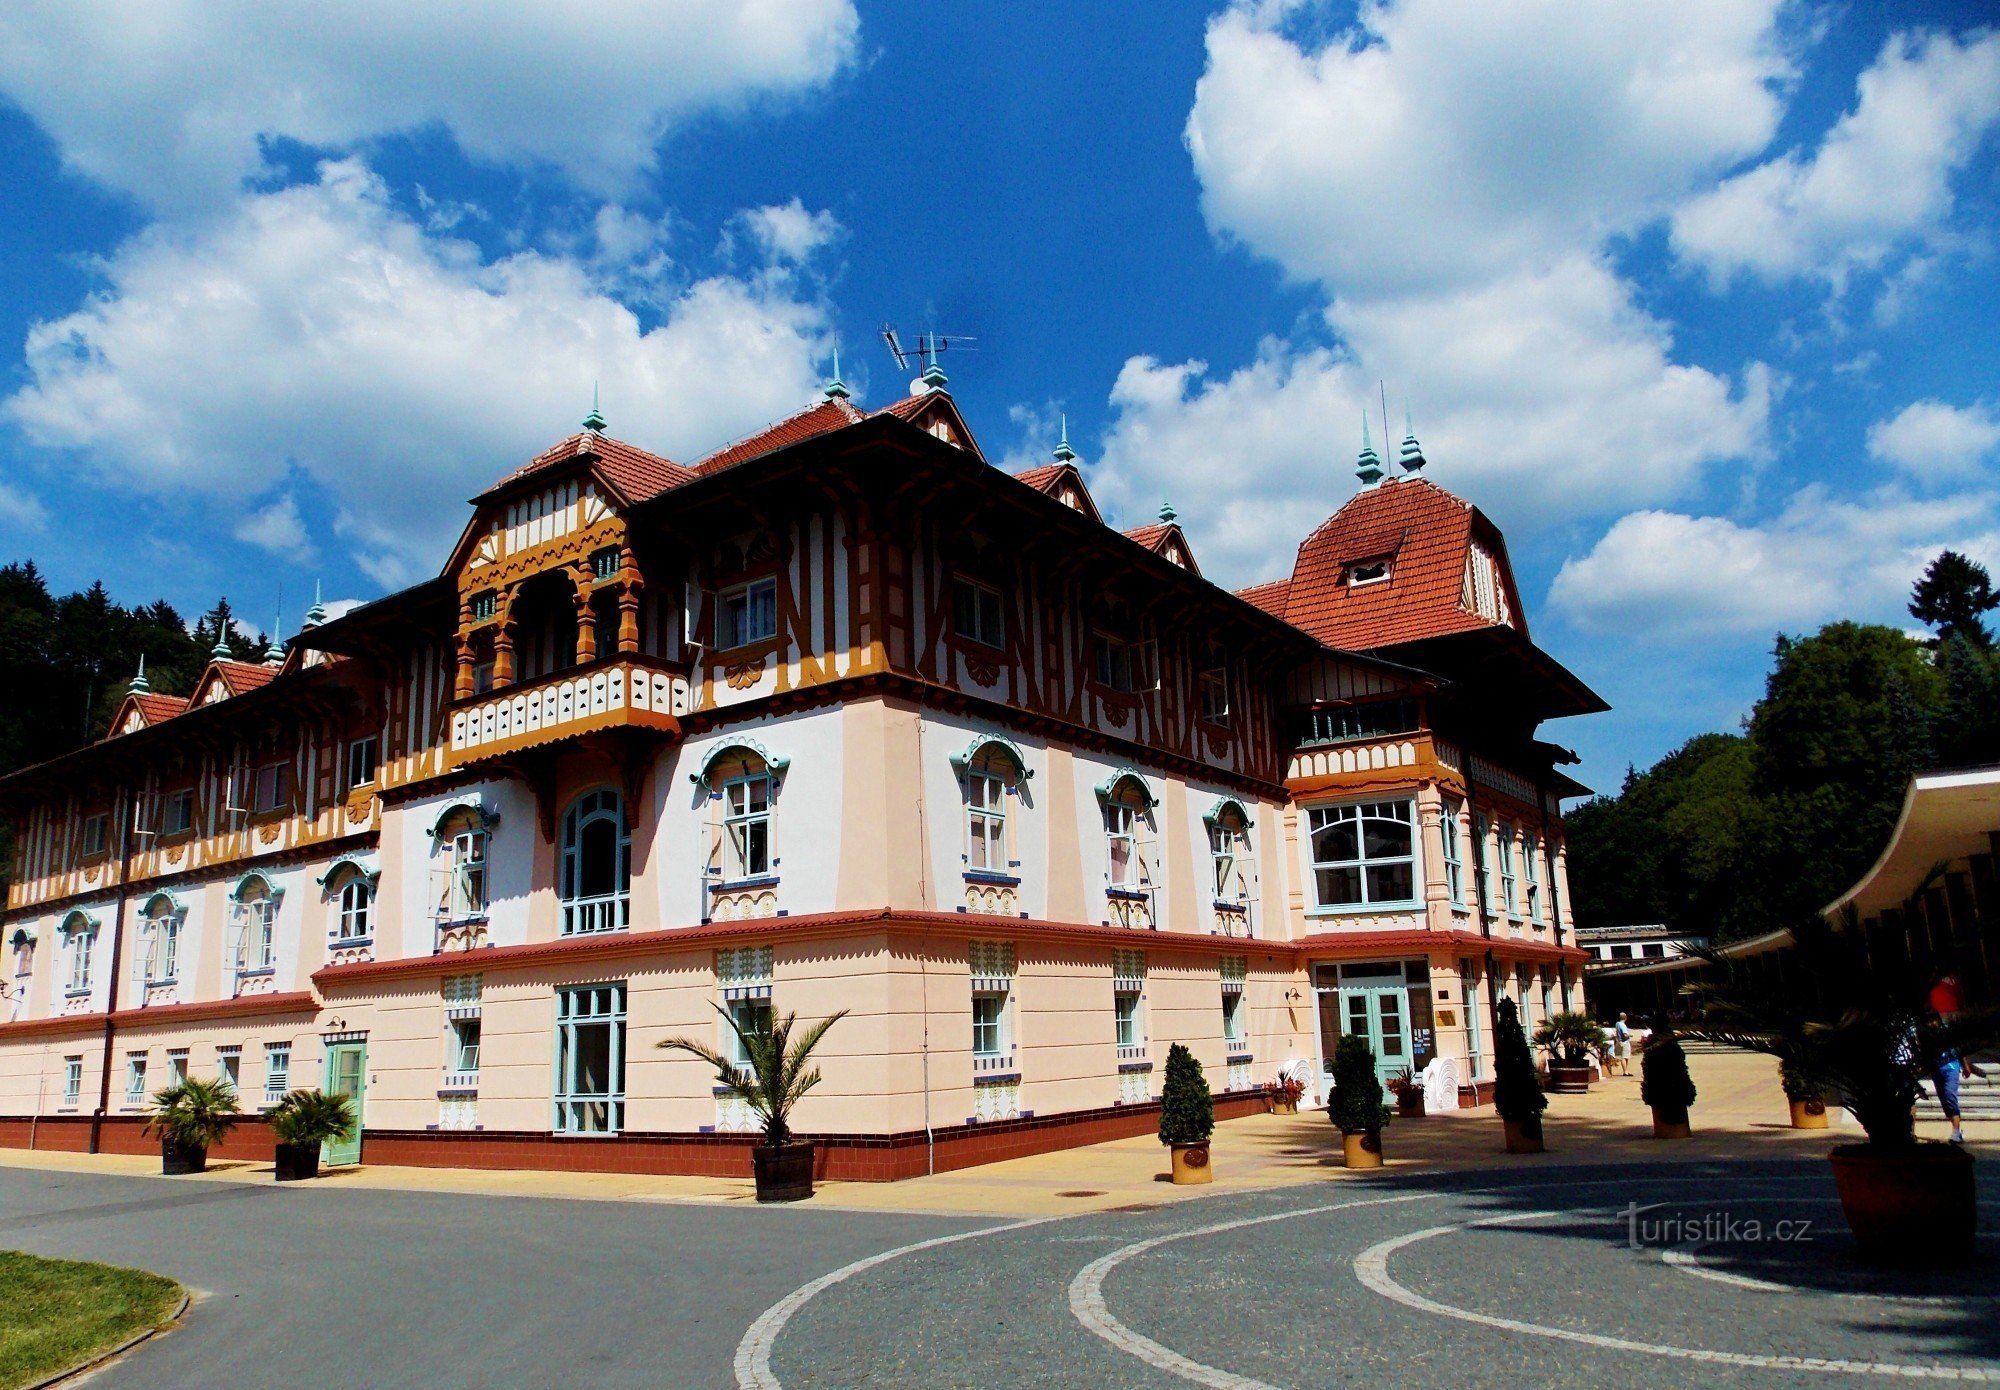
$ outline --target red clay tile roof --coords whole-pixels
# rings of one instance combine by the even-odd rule
[[[843,398],[822,400],[755,433],[722,448],[697,461],[693,467],[693,473],[705,475],[789,445],[801,442],[859,422],[867,417]]]
[[[1285,615],[1292,583],[1289,577],[1264,582],[1234,591],[1236,596],[1265,612],[1282,619]]]
[[[1016,472],[1013,476],[1020,482],[1039,491],[1049,492],[1053,484],[1064,475],[1068,466],[1061,463],[1049,463],[1032,467]]]
[[[1148,549],[1157,553],[1161,552],[1166,539],[1176,528],[1166,523],[1154,523],[1122,532],[1122,534]]]
[[[693,478],[694,472],[667,459],[608,436],[580,432],[570,436],[495,484],[490,493],[586,453],[596,454],[604,476],[631,503],[645,500]]]
[[[1470,504],[1426,479],[1401,477],[1359,493],[1303,542],[1280,610],[1274,585],[1261,585],[1242,596],[1276,613],[1332,648],[1362,651],[1496,625],[1462,606],[1461,599],[1477,511]],[[1352,588],[1344,580],[1348,564],[1383,558],[1390,560],[1389,579]],[[1510,591],[1509,609],[1519,615],[1518,601]],[[1504,566],[1504,552],[1496,552],[1495,558]]]
[[[870,414],[891,414],[906,420],[914,417],[929,403],[933,393],[927,392],[922,394],[905,397]]]
[[[132,696],[140,712],[148,725],[157,724],[182,712],[188,707],[187,698],[157,693],[139,692]]]
[[[230,660],[219,660],[212,663],[218,670],[233,695],[241,695],[266,685],[278,674],[278,668]]]

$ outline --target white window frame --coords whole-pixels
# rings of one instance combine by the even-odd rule
[[[459,922],[479,919],[488,915],[487,872],[488,830],[481,824],[467,824],[452,834],[448,850],[449,859],[444,907],[447,922]]]
[[[187,1080],[189,1069],[189,1050],[185,1048],[170,1049],[166,1055],[169,1086],[183,1083]]]
[[[180,913],[171,910],[145,919],[143,928],[147,941],[144,977],[146,985],[172,984],[177,978],[181,918]]]
[[[1497,920],[1500,915],[1497,896],[1497,875],[1490,871],[1489,840],[1494,825],[1485,815],[1476,813],[1473,820],[1475,864],[1482,871],[1483,899],[1481,907],[1482,914],[1488,922]]]
[[[1521,912],[1516,893],[1517,879],[1514,849],[1514,826],[1502,820],[1497,827],[1497,854],[1500,891],[1505,915],[1512,921],[1521,921]]]
[[[1143,884],[1137,833],[1139,809],[1131,803],[1113,798],[1105,801],[1102,810],[1107,853],[1107,881],[1111,887],[1123,890],[1138,890]],[[1118,847],[1122,844],[1125,848],[1123,878],[1121,874]]]
[[[291,1043],[281,1043],[267,1043],[265,1049],[265,1074],[264,1093],[265,1105],[276,1105],[290,1089],[290,1073]]]
[[[352,871],[340,889],[336,928],[336,943],[343,944],[372,940],[374,889],[364,874]]]
[[[554,1132],[568,1134],[614,1134],[622,1132],[625,1104],[626,1035],[628,1026],[626,981],[559,987],[556,991],[556,1042],[554,1065]],[[578,1029],[601,1026],[608,1028],[607,1071],[604,1090],[584,1092],[577,1089]],[[601,1117],[590,1114],[595,1107],[602,1110]],[[590,1123],[599,1117],[602,1124]]]
[[[68,933],[68,961],[66,993],[72,995],[88,993],[92,988],[92,960],[97,929],[93,926],[83,926]]]
[[[449,1020],[451,1055],[447,1071],[475,1078],[479,1072],[482,1035],[482,1017],[475,1014],[468,1017],[453,1018]]]
[[[1441,853],[1450,905],[1462,909],[1466,907],[1464,867],[1460,845],[1458,814],[1460,807],[1447,798],[1442,804],[1440,819],[1440,833]]]
[[[1481,991],[1477,972],[1479,968],[1472,958],[1464,957],[1459,960],[1460,984],[1466,1021],[1466,1039],[1469,1079],[1475,1082],[1482,1078],[1484,1060],[1479,1015]]]
[[[107,815],[101,812],[85,816],[81,824],[80,837],[80,853],[85,857],[95,857],[107,853]]]
[[[778,630],[775,596],[776,582],[774,577],[765,577],[723,590],[719,597],[719,609],[723,630],[718,644],[721,651],[729,651],[776,638]]]
[[[1222,727],[1230,725],[1230,692],[1227,668],[1215,667],[1201,672],[1198,678],[1198,700],[1199,716],[1203,721]]]
[[[724,885],[771,878],[775,864],[772,816],[776,782],[767,768],[726,779],[722,784]],[[762,789],[762,806],[753,805],[753,791]]]
[[[1006,627],[1003,597],[999,588],[968,576],[956,575],[953,579],[952,631],[957,636],[996,650],[1004,650],[1006,645]]]
[[[65,1107],[76,1107],[80,1101],[83,1065],[83,1058],[79,1056],[70,1056],[65,1058],[64,1102]]]
[[[1006,775],[990,766],[976,764],[967,768],[965,775],[964,823],[966,840],[965,859],[969,870],[981,873],[1005,874],[1011,865],[1007,841],[1008,789]]]
[[[169,837],[192,829],[194,817],[194,792],[192,788],[183,788],[168,794],[164,799],[161,822],[161,834]]]
[[[1391,798],[1359,802],[1347,802],[1308,807],[1307,859],[1316,912],[1337,913],[1408,910],[1421,903],[1422,859],[1415,798]],[[1371,820],[1401,825],[1410,846],[1406,855],[1372,855],[1367,846],[1367,828]],[[1350,821],[1354,824],[1356,858],[1320,860],[1317,843],[1320,833]],[[1354,901],[1327,901],[1323,893],[1322,874],[1354,869],[1360,883],[1360,897]],[[1408,866],[1410,893],[1400,898],[1374,897],[1373,872],[1401,865]],[[1400,809],[1401,815],[1379,814],[1388,809]]]
[[[227,1084],[232,1091],[241,1094],[241,1052],[239,1047],[227,1046],[218,1046],[217,1051],[217,1081]]]
[[[1146,976],[1146,957],[1143,951],[1118,949],[1113,951],[1114,1040],[1120,1062],[1145,1060],[1149,1051],[1144,1002],[1144,988]]]
[[[347,790],[375,785],[379,769],[379,739],[375,734],[355,739],[347,745],[345,767]],[[365,773],[356,766],[364,760],[365,753]]]
[[[251,809],[254,814],[266,814],[275,812],[289,805],[291,798],[291,767],[289,761],[279,760],[259,765],[252,773],[253,792]]]
[[[278,904],[276,895],[266,885],[261,896],[247,899],[239,897],[232,902],[232,927],[235,935],[232,969],[236,974],[261,973],[275,968],[275,921]]]
[[[972,996],[972,1049],[976,1068],[981,1061],[998,1061],[1012,1055],[1010,994],[996,990],[976,990]]]
[[[1347,587],[1352,588],[1387,582],[1391,578],[1392,566],[1389,557],[1355,562],[1349,565],[1347,571]]]
[[[124,1104],[129,1107],[144,1104],[148,1061],[148,1054],[144,1052],[132,1052],[127,1054],[126,1086]]]
[[[1523,845],[1525,904],[1527,918],[1533,925],[1544,925],[1543,887],[1540,863],[1541,841],[1539,836],[1531,832],[1524,834]]]

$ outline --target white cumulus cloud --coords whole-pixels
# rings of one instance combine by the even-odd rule
[[[375,137],[442,126],[476,160],[553,167],[596,192],[615,194],[652,166],[657,140],[693,115],[815,89],[854,57],[860,23],[850,0],[508,0],[476,5],[429,5],[376,0],[306,7],[243,0],[32,0],[0,8],[0,89],[55,139],[70,167],[163,209],[211,205],[263,168],[262,139],[280,137],[343,151]]]
[[[1855,270],[1881,268],[1899,247],[1933,238],[1943,227],[1955,206],[1951,182],[2000,122],[2000,33],[1986,32],[1961,40],[1944,33],[1893,34],[1876,60],[1858,79],[1856,105],[1835,124],[1813,152],[1789,151],[1730,178],[1675,212],[1670,236],[1681,261],[1704,269],[1718,286],[1743,272],[1772,283],[1797,277],[1825,279],[1838,288]]]
[[[248,512],[239,518],[231,530],[235,538],[280,558],[309,562],[315,551],[295,499],[286,492],[265,507]]]
[[[1620,518],[1588,553],[1565,561],[1550,590],[1551,606],[1583,632],[1670,644],[1806,628],[1843,616],[1905,623],[1904,599],[1925,564],[1942,548],[1954,548],[1990,564],[2000,557],[1995,495],[1980,491],[1924,500],[1891,485],[1854,501],[1834,500],[1817,485],[1800,491],[1777,517],[1765,524],[1743,524],[1725,517],[1643,509]]]
[[[2000,452],[2000,415],[1983,403],[1960,408],[1932,398],[1910,404],[1894,416],[1871,425],[1866,436],[1869,454],[1917,477],[1961,478],[1979,473],[1983,464]]]
[[[597,380],[613,434],[675,457],[688,457],[795,409],[813,393],[829,335],[826,306],[781,271],[697,280],[671,299],[654,327],[602,291],[585,260],[531,251],[488,262],[468,243],[429,235],[392,204],[381,181],[355,160],[324,163],[315,182],[242,198],[224,217],[194,225],[156,223],[102,262],[103,289],[70,315],[32,328],[26,348],[26,383],[0,410],[39,447],[70,452],[101,485],[160,495],[230,499],[267,494],[301,473],[335,505],[335,527],[370,573],[387,585],[430,571],[465,518],[462,500],[576,427]]]

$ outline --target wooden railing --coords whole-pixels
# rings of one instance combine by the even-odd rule
[[[450,715],[449,761],[453,766],[499,756],[608,728],[627,727],[650,728],[671,736],[680,733],[679,717],[688,708],[689,686],[685,671],[677,665],[631,657],[620,657],[561,672],[537,681],[479,695],[457,703]]]

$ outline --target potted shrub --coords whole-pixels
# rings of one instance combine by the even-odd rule
[[[1781,1084],[1789,1106],[1791,1127],[1798,1129],[1824,1129],[1829,1127],[1830,1121],[1827,1105],[1827,1087],[1821,1079],[1812,1075],[1794,1062],[1784,1061],[1780,1063]]]
[[[1406,1118],[1422,1118],[1426,1112],[1426,1095],[1424,1085],[1411,1068],[1406,1068],[1388,1081],[1388,1089],[1396,1097],[1398,1114]]]
[[[1282,1074],[1266,1087],[1266,1095],[1274,1113],[1281,1115],[1296,1115],[1305,1092],[1305,1082],[1292,1074]]]
[[[239,1105],[235,1089],[225,1080],[204,1081],[192,1077],[156,1092],[144,1132],[158,1135],[161,1141],[162,1171],[166,1176],[204,1172],[208,1150],[222,1142],[239,1121]]]
[[[1844,1215],[1864,1260],[1904,1263],[1963,1263],[1974,1254],[1976,1213],[1972,1158],[1960,1146],[1917,1140],[1913,1124],[1919,1077],[1932,1074],[1946,1058],[1970,1056],[2000,1040],[2000,1014],[1990,1008],[1960,1011],[1945,1021],[1930,1012],[1926,1000],[1930,983],[1908,962],[1870,952],[1850,909],[1837,925],[1815,915],[1794,923],[1784,989],[1774,989],[1743,962],[1703,948],[1707,978],[1696,994],[1703,1017],[1686,1035],[1775,1056],[1799,1075],[1815,1079],[1862,1126],[1867,1142],[1835,1147],[1828,1156]]]
[[[798,1101],[822,1081],[820,1070],[806,1067],[810,1057],[829,1029],[849,1012],[838,1010],[798,1036],[795,1012],[775,1021],[766,1012],[760,1027],[744,1029],[726,1009],[715,1007],[740,1044],[746,1061],[742,1066],[713,1046],[685,1038],[666,1039],[658,1044],[662,1049],[687,1052],[715,1068],[718,1091],[741,1099],[761,1122],[761,1141],[751,1150],[758,1202],[801,1200],[813,1196],[813,1143],[795,1139],[788,1120]]]
[[[280,1182],[315,1179],[319,1174],[323,1145],[329,1141],[343,1141],[351,1137],[357,1120],[351,1099],[316,1089],[299,1089],[286,1094],[270,1115],[270,1124],[275,1142],[275,1177]]]
[[[1503,1121],[1507,1153],[1540,1153],[1544,1151],[1542,1113],[1548,1105],[1536,1075],[1534,1062],[1514,1001],[1502,998],[1496,1012],[1496,1041],[1494,1105]]]
[[[1383,1087],[1378,1077],[1376,1057],[1365,1040],[1352,1034],[1341,1037],[1336,1047],[1332,1075],[1332,1092],[1328,1108],[1331,1121],[1342,1133],[1345,1162],[1348,1168],[1379,1168],[1383,1163],[1381,1129],[1389,1123],[1392,1112],[1383,1099]]]
[[[1652,1109],[1654,1132],[1656,1138],[1686,1138],[1690,1136],[1689,1110],[1696,1097],[1696,1088],[1690,1075],[1684,1050],[1671,1028],[1656,1027],[1649,1036],[1641,1057],[1641,1100]]]
[[[1534,1039],[1535,1045],[1549,1049],[1551,1055],[1548,1070],[1550,1090],[1559,1094],[1579,1094],[1588,1092],[1591,1078],[1590,1057],[1603,1052],[1609,1041],[1603,1029],[1586,1013],[1566,1012],[1551,1017],[1537,1029]]]
[[[1209,1147],[1214,1125],[1212,1096],[1201,1064],[1182,1043],[1171,1045],[1165,1067],[1158,1138],[1171,1149],[1171,1180],[1177,1184],[1205,1184],[1212,1181]]]

